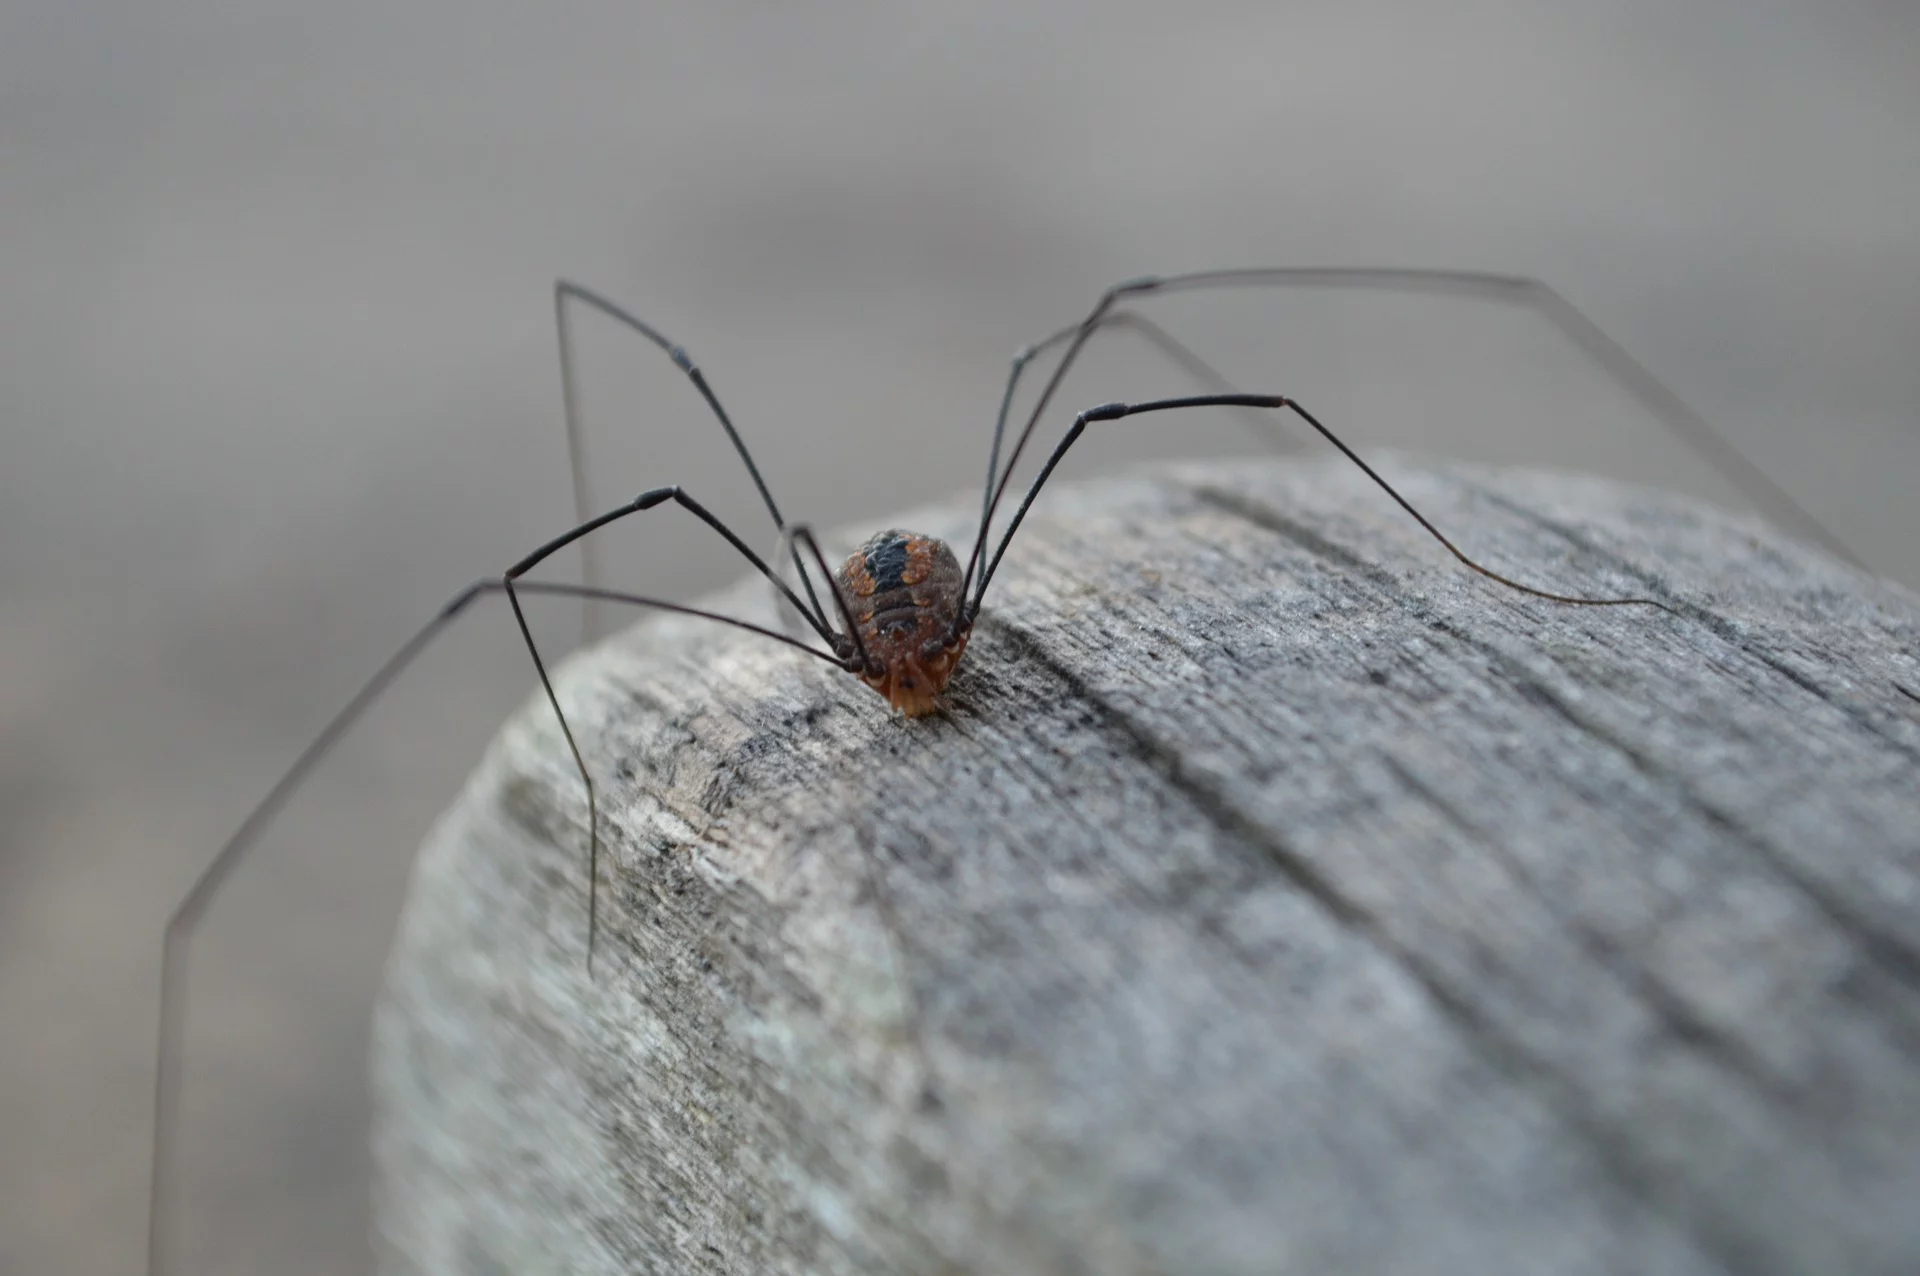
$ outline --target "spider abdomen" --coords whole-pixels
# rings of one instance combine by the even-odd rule
[[[846,597],[856,633],[869,662],[861,678],[907,717],[928,714],[965,648],[970,626],[961,622],[963,573],[956,556],[943,540],[891,528],[872,537],[842,564],[836,578]]]

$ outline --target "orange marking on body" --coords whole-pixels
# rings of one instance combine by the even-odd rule
[[[840,572],[842,582],[853,595],[863,598],[870,597],[877,586],[871,575],[867,571],[863,554],[856,553],[847,560]]]
[[[934,566],[937,542],[922,538],[913,538],[907,542],[907,564],[902,574],[902,581],[909,586],[919,584],[931,574]]]

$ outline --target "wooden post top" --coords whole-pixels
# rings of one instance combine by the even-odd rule
[[[585,975],[585,800],[552,716],[537,697],[511,721],[421,855],[376,1031],[378,1207],[387,1272],[636,1273],[1902,1273],[1920,1272],[1920,602],[1760,528],[1689,502],[1582,478],[1395,461],[1383,468],[1461,548],[1519,579],[1565,593],[1652,594],[1677,609],[1569,607],[1519,595],[1464,570],[1350,466],[1237,462],[1114,480],[1050,493],[1013,546],[938,715],[906,721],[857,680],[768,641],[680,618],[646,622],[568,664],[559,691],[600,787],[604,870],[596,977]],[[882,521],[964,537],[965,506]],[[722,596],[735,615],[770,616],[762,585]]]

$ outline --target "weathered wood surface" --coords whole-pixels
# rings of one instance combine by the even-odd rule
[[[606,868],[597,977],[583,972],[583,799],[551,718],[537,700],[515,718],[422,854],[377,1030],[379,1205],[385,1270],[414,1273],[1913,1273],[1920,1270],[1920,625],[1915,599],[1715,512],[1594,481],[1395,463],[1412,497],[1475,553],[1564,591],[1655,592],[1681,611],[1571,608],[1517,595],[1462,570],[1359,475],[1333,464],[1191,468],[1060,493],[1022,535],[939,717],[903,722],[854,681],[767,642],[676,620],[640,627],[568,667],[562,695],[603,786]],[[951,512],[906,524],[944,535],[967,523]],[[762,588],[729,599],[765,615]]]

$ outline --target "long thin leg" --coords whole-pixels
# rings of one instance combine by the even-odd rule
[[[162,1230],[169,1212],[164,1206],[161,1167],[166,1148],[171,1146],[181,1018],[171,1007],[184,995],[184,947],[204,910],[266,824],[343,733],[421,650],[479,595],[494,590],[505,592],[550,704],[556,714],[585,787],[588,805],[589,853],[588,969],[590,974],[597,932],[597,797],[592,779],[563,711],[520,604],[518,591],[631,603],[715,620],[786,643],[843,668],[849,667],[838,653],[843,641],[828,626],[815,625],[835,654],[824,653],[769,629],[680,604],[588,586],[520,581],[520,577],[556,552],[619,519],[673,500],[713,528],[813,621],[799,599],[728,526],[676,485],[652,490],[549,541],[511,566],[499,580],[482,581],[462,592],[387,663],[324,730],[215,857],[169,920],[163,950],[161,1043],[156,1078],[156,1147],[149,1241],[149,1268],[158,1274],[166,1246]]]
[[[1240,393],[1228,378],[1161,326],[1135,311],[1113,310],[1102,314],[1095,322],[1096,328],[1113,328],[1134,331],[1214,393],[1233,394]],[[1007,419],[1020,379],[1036,357],[1076,336],[1083,324],[1077,323],[1062,328],[1021,349],[1013,357],[995,423],[982,502],[984,517],[992,500]],[[1245,410],[1244,417],[1252,430],[1283,451],[1298,447],[1296,439],[1273,426],[1269,417],[1257,410]]]
[[[503,582],[513,613],[548,699],[556,715],[583,782],[588,804],[589,854],[589,919],[586,964],[591,977],[597,930],[597,865],[599,849],[597,826],[597,795],[593,780],[562,709],[517,597],[516,584],[520,577],[559,550],[620,519],[673,500],[701,518],[724,537],[797,608],[806,613],[796,594],[728,527],[675,484],[645,492],[627,504],[585,522],[534,550],[506,571]],[[846,668],[843,639],[823,624],[815,628],[835,654],[825,657]],[[586,597],[605,597],[598,587]],[[737,622],[757,632],[771,632]]]
[[[536,550],[507,574],[515,578],[562,547],[580,540],[590,532],[633,513],[652,508],[670,500],[685,508],[717,532],[761,574],[771,582],[806,618],[818,636],[830,646],[834,645],[835,637],[830,625],[814,614],[770,567],[767,563],[721,520],[676,484],[647,491],[627,504],[582,523],[577,527]]]
[[[583,522],[588,518],[587,466],[584,435],[580,425],[578,392],[572,348],[569,302],[584,304],[646,338],[661,350],[685,373],[710,407],[744,465],[778,530],[785,531],[786,523],[751,453],[703,374],[685,349],[627,310],[594,291],[565,280],[557,280],[554,292],[555,318],[562,378],[563,405],[577,520]],[[793,560],[812,608],[803,608],[817,632],[828,628],[827,616],[820,603],[813,584],[796,552]],[[600,584],[599,562],[592,543],[582,544],[582,576],[590,586]],[[595,630],[591,603],[583,619],[588,632]]]
[[[850,605],[840,585],[838,577],[830,570],[811,527],[805,524],[795,524],[786,535],[796,541],[804,541],[813,560],[832,593],[849,639],[844,650],[836,646],[836,652],[843,660],[856,656],[860,667],[870,673],[877,672],[878,668],[869,655],[859,628],[855,623]]]
[[[966,569],[970,582],[985,544],[984,526],[998,506],[1020,456],[1060,383],[1100,321],[1122,298],[1213,287],[1254,286],[1359,289],[1465,295],[1533,310],[1551,323],[1639,401],[1673,433],[1737,487],[1767,517],[1798,532],[1848,562],[1860,565],[1858,557],[1695,411],[1560,293],[1536,278],[1483,272],[1373,267],[1278,268],[1256,267],[1134,279],[1109,287],[1078,327],[1019,433],[1002,472],[990,472],[982,533]],[[997,427],[990,452],[996,462],[1001,450],[1003,427]]]
[[[1050,333],[1031,345],[1023,345],[1006,371],[1006,390],[1000,391],[1000,409],[993,419],[993,445],[987,449],[987,482],[981,486],[978,510],[984,523],[995,501],[995,481],[1000,475],[1000,446],[1006,437],[1006,418],[1014,406],[1014,392],[1020,388],[1020,379],[1036,358],[1078,334],[1085,319]],[[1124,328],[1138,333],[1194,378],[1218,393],[1241,393],[1221,371],[1140,311],[1108,311],[1093,321],[1095,328]],[[1294,439],[1271,426],[1266,415],[1248,408],[1246,419],[1255,432],[1280,449],[1294,448]]]
[[[1461,562],[1476,572],[1518,591],[1562,603],[1595,606],[1644,605],[1679,614],[1658,600],[1640,597],[1590,598],[1560,594],[1521,583],[1486,567],[1469,557],[1357,454],[1295,401],[1283,396],[1233,394],[1184,397],[1138,403],[1108,403],[1081,412],[1047,460],[1015,512],[983,574],[965,615],[969,623],[977,616],[984,594],[1015,532],[1050,475],[1090,422],[1113,420],[1146,413],[1209,406],[1241,406],[1265,409],[1288,409],[1296,413],[1351,460]]]
[[[177,1139],[182,1050],[188,1002],[186,959],[191,941],[202,916],[263,831],[322,760],[394,680],[481,595],[497,592],[573,597],[641,606],[719,622],[781,642],[842,668],[840,659],[765,627],[675,602],[587,586],[541,581],[517,581],[507,576],[477,581],[455,596],[412,638],[389,659],[328,724],[245,819],[196,880],[168,920],[163,941],[159,1030],[155,1076],[155,1127],[151,1169],[147,1267],[152,1276],[164,1276],[173,1246],[170,1230],[173,1214],[167,1171]],[[551,699],[552,689],[522,617],[522,631]]]

